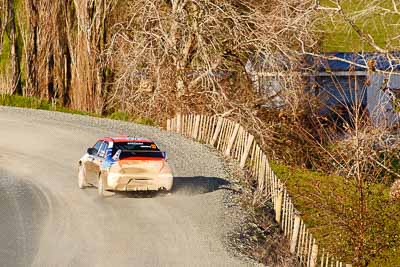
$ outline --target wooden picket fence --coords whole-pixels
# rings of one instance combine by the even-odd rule
[[[320,248],[296,209],[287,190],[284,185],[271,169],[266,155],[254,138],[244,127],[233,121],[221,117],[189,114],[185,115],[178,114],[172,119],[167,120],[167,130],[179,133],[202,143],[209,144],[221,151],[225,156],[229,156],[238,161],[242,169],[246,168],[257,182],[257,187],[256,196],[266,197],[270,197],[275,211],[275,220],[280,226],[284,234],[290,241],[290,251],[297,256],[302,266],[313,267],[351,267],[351,264],[344,264],[331,255]]]

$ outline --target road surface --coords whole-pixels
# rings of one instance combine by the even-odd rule
[[[224,195],[227,191],[220,187],[227,183],[222,161],[206,147],[183,138],[175,134],[164,132],[155,128],[108,120],[51,112],[0,107],[0,266],[247,266],[251,264],[233,256],[224,246],[224,236],[236,224],[225,216]],[[169,158],[176,177],[176,185],[171,196],[156,196],[131,193],[111,193],[104,199],[98,197],[96,188],[80,190],[77,185],[77,162],[88,147],[93,145],[96,138],[116,134],[127,134],[152,138],[169,153]]]

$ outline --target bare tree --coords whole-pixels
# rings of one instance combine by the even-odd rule
[[[292,50],[299,47],[295,41],[302,38],[304,46],[311,47],[315,44],[304,26],[310,23],[313,12],[312,1],[224,1],[220,0],[210,1],[152,1],[142,0],[127,3],[127,16],[124,22],[115,25],[113,37],[109,51],[109,56],[114,59],[113,64],[116,71],[115,95],[109,100],[119,102],[124,110],[156,115],[162,110],[164,114],[187,108],[190,103],[206,103],[201,107],[191,106],[191,108],[229,115],[246,111],[245,117],[252,116],[253,112],[250,107],[258,96],[251,92],[250,79],[247,75],[245,66],[251,57],[257,62],[263,58],[274,59],[273,55],[283,54],[289,64],[278,64],[277,60],[268,63],[277,71],[292,71],[297,66],[288,62],[297,56]],[[161,103],[161,99],[169,99],[169,104]]]
[[[76,108],[102,113],[104,106],[104,99],[107,94],[105,89],[106,75],[106,65],[102,59],[101,55],[107,43],[107,20],[110,15],[112,9],[118,1],[105,0],[88,1],[74,1],[78,31],[74,33],[70,28],[67,32],[71,35],[69,38],[72,48],[73,72],[71,84],[71,92],[72,106]]]
[[[19,47],[18,40],[18,35],[15,10],[15,0],[2,0],[0,6],[0,50],[1,54],[4,53],[3,47],[5,35],[9,42],[9,49],[10,69],[10,73],[6,70],[5,76],[9,75],[12,77],[6,78],[3,77],[3,80],[9,80],[11,83],[5,86],[11,86],[10,91],[11,94],[20,93],[18,94],[22,94],[21,79],[20,58],[19,51],[23,47]]]
[[[32,0],[26,0],[25,3],[26,10],[29,30],[23,33],[24,42],[25,44],[24,48],[27,71],[26,80],[25,94],[29,96],[33,96],[39,94],[39,87],[38,78],[39,80],[38,71],[38,57],[39,43],[38,39],[39,31],[39,13],[38,6],[36,2]]]

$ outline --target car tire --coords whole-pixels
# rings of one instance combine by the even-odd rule
[[[79,166],[78,179],[78,185],[80,189],[82,189],[86,188],[87,185],[86,180],[84,167],[81,165]]]
[[[101,175],[99,175],[98,180],[98,192],[99,196],[104,197],[105,193],[105,184],[104,177]]]

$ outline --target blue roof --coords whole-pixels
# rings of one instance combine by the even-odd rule
[[[398,60],[392,60],[388,59],[387,55],[379,53],[327,53],[323,56],[327,58],[317,57],[308,58],[307,61],[316,67],[318,71],[347,71],[351,70],[358,71],[364,71],[368,69],[368,61],[375,61],[375,67],[377,70],[388,71],[400,71],[400,52],[393,52],[389,54]],[[345,62],[341,60],[349,61],[362,66],[356,66],[350,63]],[[326,59],[332,57],[339,58],[337,59]]]

